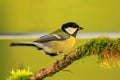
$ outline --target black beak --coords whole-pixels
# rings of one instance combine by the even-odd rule
[[[83,27],[79,27],[79,30],[85,29]]]

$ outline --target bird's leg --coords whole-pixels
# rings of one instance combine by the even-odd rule
[[[64,61],[66,59],[67,55],[68,54],[64,54]]]
[[[60,61],[57,59],[56,62],[56,64]]]
[[[56,52],[57,55],[61,53],[60,52]],[[56,62],[57,63],[60,61],[57,59]]]

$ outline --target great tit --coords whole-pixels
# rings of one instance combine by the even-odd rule
[[[35,47],[39,50],[43,50],[44,51],[46,55],[53,56],[55,56],[59,54],[59,53],[63,53],[66,52],[71,49],[74,45],[76,40],[75,37],[76,39],[76,35],[79,29],[80,30],[84,29],[77,24],[73,22],[69,22],[64,24],[63,24],[61,28],[47,35],[45,35],[36,40],[32,42],[13,42],[9,45],[12,46],[31,46]]]

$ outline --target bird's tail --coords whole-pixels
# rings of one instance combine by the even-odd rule
[[[36,48],[36,45],[32,43],[28,42],[13,42],[9,45],[12,46],[35,46]]]

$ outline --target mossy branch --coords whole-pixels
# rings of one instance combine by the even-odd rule
[[[30,80],[42,80],[47,77],[51,76],[58,72],[62,70],[71,64],[75,61],[87,56],[96,55],[98,55],[98,62],[103,65],[103,64],[105,65],[107,64],[108,66],[109,62],[110,61],[111,61],[110,63],[112,63],[113,60],[113,64],[115,60],[118,65],[120,64],[120,41],[119,37],[118,39],[111,39],[108,37],[99,37],[95,39],[92,39],[84,44],[84,45],[79,46],[78,48],[73,51],[72,51],[68,54],[67,55],[67,56],[51,65],[46,68],[43,69],[33,74],[30,78]]]

